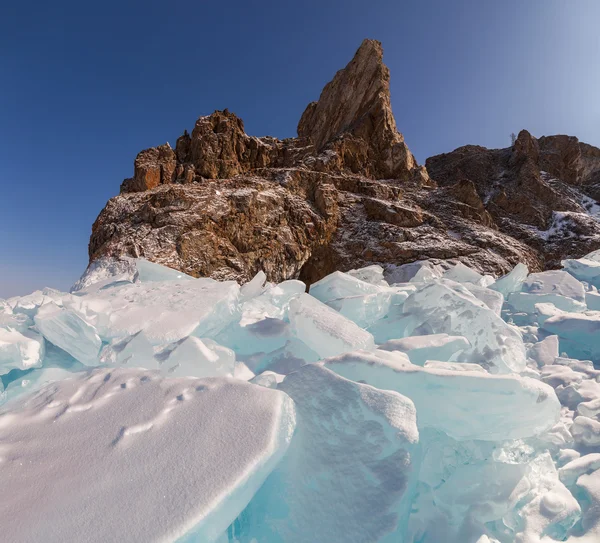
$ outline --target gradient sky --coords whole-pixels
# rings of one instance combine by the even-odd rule
[[[349,61],[365,36],[382,41],[391,76],[392,104],[399,128],[418,161],[472,142],[489,147],[508,147],[510,133],[526,128],[536,136],[566,133],[600,147],[600,0],[432,0],[240,1],[167,3],[163,1],[43,2],[3,2],[0,19],[0,297],[27,293],[45,285],[67,290],[87,266],[87,245],[92,223],[108,198],[117,195],[121,181],[132,174],[134,156],[144,148],[175,140],[186,129],[191,130],[197,117],[226,107],[242,117],[249,135],[294,136],[298,119],[308,102],[317,99],[324,84]]]

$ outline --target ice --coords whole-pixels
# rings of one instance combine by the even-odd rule
[[[135,260],[135,266],[137,274],[134,278],[135,281],[147,282],[152,281],[180,281],[193,279],[194,278],[178,270],[172,269],[140,258]]]
[[[99,364],[99,355],[102,341],[94,327],[89,324],[76,313],[68,309],[58,306],[54,301],[41,306],[34,318],[35,326],[47,340],[65,351],[83,364],[90,366],[95,366]]]
[[[510,326],[484,304],[463,287],[453,282],[432,282],[407,298],[403,306],[403,314],[412,320],[412,335],[426,333],[435,334],[444,333],[465,337],[471,344],[469,361],[479,364],[495,372],[504,373],[524,370],[526,363],[525,350],[522,337],[518,330]]]
[[[508,296],[508,303],[518,310],[533,313],[537,303],[553,303],[557,308],[567,311],[582,311],[586,310],[585,299],[585,289],[581,282],[565,271],[556,270],[530,274],[523,283],[521,292],[514,292]]]
[[[483,277],[482,275],[461,263],[459,262],[452,268],[444,273],[443,276],[444,278],[461,283],[468,283],[479,284]]]
[[[105,345],[100,352],[99,359],[102,364],[113,366],[142,367],[146,369],[159,369],[159,361],[155,356],[155,349],[151,342],[148,340],[143,331],[140,331],[123,339],[119,338],[115,339],[109,344]]]
[[[0,401],[7,401],[0,419],[0,472],[6,485],[0,501],[1,540],[119,540],[242,543],[325,541],[428,543],[513,543],[590,542],[600,541],[600,297],[598,291],[600,251],[565,263],[565,269],[529,274],[523,264],[496,281],[456,262],[421,261],[401,266],[376,266],[332,274],[313,284],[310,291],[297,279],[272,285],[261,271],[247,284],[192,277],[139,259],[105,260],[90,266],[72,294],[46,289],[0,302]],[[294,409],[298,426],[292,438]]]
[[[562,261],[562,265],[565,270],[578,280],[588,282],[596,287],[600,287],[600,259],[598,256],[599,252],[591,253],[580,259],[567,259]]]
[[[586,306],[589,310],[598,311],[600,310],[600,293],[588,291],[585,295]]]
[[[562,467],[559,471],[560,478],[563,483],[568,486],[573,486],[581,475],[594,472],[600,468],[600,453],[591,453],[574,459]]]
[[[530,463],[526,474],[514,490],[511,497],[515,505],[519,502],[525,504],[516,510],[510,519],[518,532],[518,536],[515,540],[516,543],[539,543],[543,540],[552,540],[563,541],[566,535],[579,518],[581,511],[579,504],[560,480],[556,469],[549,453],[544,453]]]
[[[59,381],[72,377],[74,374],[72,370],[59,367],[46,367],[32,370],[25,373],[21,376],[11,381],[6,387],[3,394],[4,398],[7,402],[26,394],[37,390],[48,383]]]
[[[524,292],[516,292],[508,295],[507,303],[514,308],[515,311],[519,311],[527,313],[534,313],[537,304],[548,303],[552,304],[560,310],[578,312],[576,311],[585,311],[586,307],[585,303],[563,296],[555,294],[532,294]]]
[[[387,281],[384,278],[384,270],[382,266],[377,265],[373,265],[362,268],[351,270],[346,273],[365,282],[375,285],[387,287],[388,285]]]
[[[434,360],[428,360],[424,365],[425,368],[436,370],[435,369],[454,371],[458,371],[488,373],[484,368],[477,364],[469,363],[464,363],[450,362]]]
[[[477,285],[470,283],[465,283],[464,286],[470,292],[478,299],[483,302],[486,306],[499,316],[501,315],[501,311],[504,303],[504,297],[501,293],[486,287]]]
[[[383,318],[388,313],[393,299],[403,301],[408,297],[408,293],[385,286],[364,281],[352,275],[336,272],[315,283],[310,288],[310,295],[331,307],[342,315],[351,320],[363,328],[367,328],[378,320]]]
[[[72,294],[82,291],[89,293],[96,292],[105,288],[123,283],[162,281],[180,281],[193,278],[183,272],[160,265],[141,258],[121,257],[117,259],[109,258],[101,258],[91,263],[83,275],[71,289]]]
[[[279,387],[295,401],[297,416],[297,429],[287,454],[254,498],[239,520],[236,537],[241,542],[264,541],[270,543],[376,541],[385,542],[402,541],[409,513],[413,481],[413,454],[417,452],[418,433],[414,407],[411,401],[397,393],[349,381],[319,365],[308,365],[286,377]]]
[[[282,382],[285,376],[271,371],[266,371],[250,379],[252,383],[257,385],[262,386],[269,388],[277,388],[278,384]]]
[[[551,335],[536,343],[529,349],[528,356],[534,360],[538,367],[554,364],[555,359],[559,356],[559,339],[557,335]]]
[[[352,275],[339,272],[335,272],[314,283],[310,287],[310,295],[324,303],[327,303],[342,298],[361,295],[376,294],[388,291],[390,289],[364,281],[359,278]]]
[[[2,444],[0,516],[3,540],[24,542],[51,541],[174,541],[181,537],[208,542],[216,540],[247,504],[285,453],[292,435],[295,420],[293,402],[282,392],[226,378],[201,380],[192,378],[164,379],[154,372],[128,369],[99,370],[49,385],[22,403],[0,413],[0,437]]]
[[[412,263],[404,264],[399,266],[393,265],[388,265],[384,272],[384,277],[389,285],[399,283],[427,281],[436,278],[442,277],[444,270],[443,266],[436,265],[427,260],[421,260]]]
[[[9,324],[3,325],[0,320],[0,372],[5,373],[14,368],[25,369],[41,366],[45,351],[44,337],[32,330],[24,329],[19,325],[17,329]]]
[[[259,373],[265,370],[269,370],[286,375],[296,370],[305,364],[317,362],[321,357],[303,342],[296,338],[291,338],[281,347],[273,351],[266,353],[259,353],[244,357],[245,361],[254,372]]]
[[[526,265],[519,262],[508,274],[501,277],[488,287],[499,292],[506,297],[512,293],[520,291],[523,283],[526,279],[529,271]]]
[[[266,275],[263,271],[259,271],[252,280],[242,286],[240,290],[240,296],[242,300],[250,299],[260,295],[263,291],[265,287],[266,279]]]
[[[222,346],[209,338],[201,339],[190,336],[177,343],[173,349],[167,349],[167,352],[156,355],[160,360],[160,370],[168,376],[192,376],[197,377],[232,376],[234,372],[235,360],[235,353],[230,349]]]
[[[504,275],[491,284],[490,288],[499,292],[506,297],[513,292],[519,292],[523,283],[529,274],[529,270],[526,265],[519,262],[508,274]]]
[[[456,360],[462,352],[469,348],[470,344],[467,339],[461,336],[451,336],[447,334],[433,334],[422,336],[413,336],[405,338],[390,340],[380,346],[379,349],[390,351],[399,351],[407,354],[411,362],[416,365],[423,366],[427,360],[445,361]]]
[[[374,341],[372,335],[359,327],[353,322],[346,318],[308,294],[303,294],[290,301],[289,317],[294,335],[322,357],[332,356],[343,352],[361,348],[366,349],[374,349]]]
[[[473,371],[452,371],[420,367],[415,365],[395,364],[372,353],[360,351],[345,354],[325,360],[326,367],[345,377],[354,381],[367,383],[377,388],[393,390],[411,399],[415,403],[419,428],[434,428],[457,440],[493,440],[516,439],[537,435],[547,430],[559,420],[560,405],[551,387],[536,380],[515,375],[495,375]]]
[[[71,287],[71,292],[75,293],[84,290],[96,291],[101,289],[106,286],[112,285],[121,282],[133,282],[137,272],[135,260],[130,258],[115,259],[111,258],[102,258],[92,262],[78,281]]]
[[[543,329],[551,334],[559,335],[560,341],[560,348],[570,356],[578,358],[594,360],[600,360],[600,312],[573,313],[565,312],[558,312],[545,319],[542,324]]]

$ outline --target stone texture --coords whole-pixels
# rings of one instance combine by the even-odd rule
[[[511,148],[491,150],[471,145],[428,159],[425,167],[417,164],[397,129],[390,105],[389,76],[379,41],[365,40],[350,63],[325,86],[318,101],[307,106],[298,126],[299,137],[282,140],[246,135],[242,120],[226,109],[198,119],[192,132],[178,138],[174,151],[168,144],[142,151],[135,160],[133,177],[123,182],[120,195],[111,199],[94,223],[89,246],[90,262],[103,257],[140,256],[196,276],[247,281],[262,268],[272,282],[298,277],[310,284],[331,272],[375,264],[401,264],[427,258],[460,261],[484,273],[502,274],[521,261],[534,271],[557,265],[562,257],[578,257],[600,246],[600,218],[594,216],[593,198],[600,194],[600,150],[563,135],[537,139],[523,130]]]
[[[390,74],[383,61],[383,50],[380,42],[373,40],[364,40],[351,62],[336,74],[332,81],[325,86],[318,101],[308,105],[298,124],[298,135],[310,139],[319,152],[329,144],[342,156],[351,155],[343,160],[344,164],[359,161],[360,166],[350,168],[355,171],[368,169],[374,178],[402,178],[414,170],[417,164],[397,129],[391,107],[389,86]],[[355,146],[366,151],[366,156],[356,158]]]
[[[512,147],[503,149],[488,149],[477,146],[466,146],[449,153],[427,158],[426,165],[429,173],[440,185],[449,186],[467,180],[475,190],[486,211],[500,231],[524,242],[538,252],[544,267],[558,267],[562,258],[581,256],[600,247],[600,216],[594,209],[594,201],[600,193],[597,189],[600,178],[600,149],[582,143],[573,137],[560,135],[536,138],[523,129]]]

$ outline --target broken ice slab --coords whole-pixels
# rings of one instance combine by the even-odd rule
[[[295,417],[292,399],[282,392],[227,378],[200,379],[188,378],[164,379],[158,373],[135,369],[98,369],[47,386],[25,401],[0,412],[0,436],[3,460],[0,469],[4,492],[0,498],[0,520],[3,540],[25,542],[54,541],[80,541],[103,543],[109,541],[174,541],[184,537],[207,542],[215,541],[243,509],[285,453],[294,431]]]
[[[559,419],[560,405],[555,393],[551,387],[537,380],[516,375],[494,375],[485,373],[424,368],[415,365],[397,364],[381,358],[372,353],[358,351],[327,359],[323,362],[328,368],[345,377],[354,381],[367,383],[377,388],[396,391],[412,400],[417,410],[419,428],[426,427],[436,429],[457,440],[498,440],[515,439],[538,435],[552,427]]]

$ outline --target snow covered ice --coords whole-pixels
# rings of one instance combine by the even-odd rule
[[[334,542],[463,543],[598,543],[600,537],[600,257],[597,252],[580,259],[563,261],[563,269],[530,274],[522,263],[502,278],[492,278],[459,263],[421,261],[402,266],[376,266],[331,274],[309,287],[295,280],[272,285],[262,271],[246,285],[193,277],[140,259],[102,260],[91,265],[69,294],[48,289],[0,302],[0,472],[4,485],[0,500],[0,539],[8,541],[161,541],[235,543]]]
[[[295,423],[294,404],[285,393],[232,379],[212,378],[202,380],[193,378],[163,379],[158,373],[139,369],[98,369],[88,374],[82,374],[53,383],[13,409],[0,413],[0,441],[2,445],[0,472],[5,497],[0,500],[3,541],[70,541],[105,542],[121,539],[131,541],[174,540],[187,534],[202,542],[216,539],[247,504],[289,446]]]

